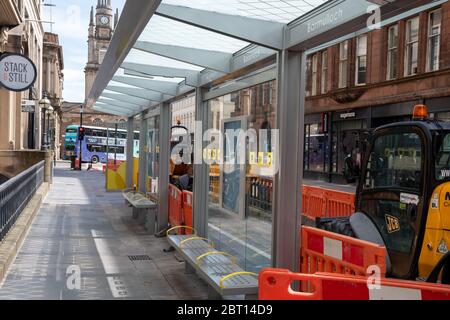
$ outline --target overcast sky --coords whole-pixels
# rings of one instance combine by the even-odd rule
[[[84,68],[87,62],[87,47],[89,19],[91,6],[96,6],[98,0],[44,0],[44,4],[51,3],[57,6],[51,8],[52,12],[53,32],[59,34],[60,43],[63,47],[64,61],[64,76],[65,76],[63,97],[65,101],[76,102],[83,102],[85,98],[84,95],[85,91],[84,80]],[[112,0],[114,12],[116,7],[121,11],[126,0]],[[43,20],[50,21],[50,7],[43,7]],[[50,32],[51,24],[44,24],[45,30]]]

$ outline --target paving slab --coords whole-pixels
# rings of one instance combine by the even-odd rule
[[[42,204],[25,239],[8,271],[3,270],[6,278],[0,285],[0,300],[152,300],[207,299],[206,283],[195,275],[185,276],[184,264],[176,260],[174,254],[162,252],[169,246],[166,240],[147,235],[146,231],[131,218],[131,211],[125,204],[120,193],[109,193],[104,191],[104,176],[102,172],[94,171],[72,171],[60,163],[55,169],[54,182]],[[22,225],[26,219],[20,219]]]

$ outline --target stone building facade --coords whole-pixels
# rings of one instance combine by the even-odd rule
[[[41,0],[27,0],[19,1],[7,0],[0,2],[0,53],[16,53],[24,55],[32,60],[37,69],[37,80],[32,88],[23,92],[16,92],[10,91],[4,88],[0,88],[0,150],[9,150],[40,149],[42,145],[42,112],[38,103],[42,98],[42,66],[44,30],[41,21]],[[23,100],[30,100],[35,102],[35,112],[30,113],[22,112],[21,104]]]
[[[98,72],[108,48],[114,33],[114,30],[118,22],[118,9],[114,15],[113,14],[111,0],[98,0],[94,16],[94,7],[91,8],[89,29],[88,42],[88,60],[85,69],[85,96],[88,97]]]
[[[118,9],[114,14],[113,12],[111,0],[97,0],[96,8],[91,7],[88,37],[88,52],[87,63],[85,69],[85,97],[88,97],[103,60],[113,36],[115,28],[118,22],[119,16]],[[80,125],[80,116],[81,106],[83,106],[83,126],[108,127],[112,127],[116,123],[126,123],[126,118],[114,116],[96,111],[92,109],[84,108],[85,102],[63,102],[62,107],[61,131],[60,138],[60,144],[64,147],[65,136],[67,125]],[[65,158],[65,149],[61,147],[60,154],[61,158]]]
[[[60,128],[62,117],[62,103],[63,99],[62,95],[64,79],[63,71],[64,67],[63,50],[59,43],[59,38],[57,34],[45,32],[44,37],[43,75],[43,93],[50,101],[54,112],[48,112],[46,115],[46,132],[44,135],[46,142],[50,149],[55,151],[55,155],[58,160],[61,152],[60,135]]]
[[[351,155],[357,163],[361,162],[363,153],[364,143],[368,130],[387,124],[411,119],[414,105],[420,103],[427,104],[432,117],[443,120],[450,120],[450,3],[444,3],[394,23],[340,43],[308,56],[307,60],[308,72],[305,131],[305,177],[343,183],[344,158]]]

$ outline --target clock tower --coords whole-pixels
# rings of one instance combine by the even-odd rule
[[[116,9],[116,13],[114,15],[112,10],[111,0],[97,0],[96,12],[94,18],[94,8],[91,6],[88,43],[88,61],[85,70],[85,96],[87,99],[101,64],[107,51],[113,35],[116,26],[118,22],[118,9]]]

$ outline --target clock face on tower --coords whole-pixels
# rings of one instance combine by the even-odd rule
[[[105,25],[109,23],[109,17],[105,16],[101,16],[100,21],[102,25]]]

